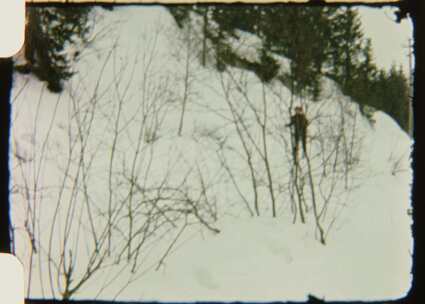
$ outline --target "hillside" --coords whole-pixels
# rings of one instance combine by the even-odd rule
[[[211,60],[204,67],[200,64],[196,31],[179,30],[169,13],[161,6],[115,8],[112,12],[99,10],[96,39],[87,47],[75,68],[77,72],[60,95],[47,92],[44,84],[29,76],[17,75],[14,87],[12,141],[12,195],[16,253],[26,266],[31,297],[59,297],[170,301],[227,300],[265,301],[280,300],[304,300],[309,293],[330,300],[364,300],[391,299],[403,296],[410,287],[412,239],[408,214],[411,182],[410,139],[387,114],[375,111],[372,123],[361,115],[358,106],[342,93],[333,81],[322,78],[323,90],[318,102],[296,97],[277,80],[264,85],[254,73],[234,67],[221,73],[216,71]],[[299,154],[299,169],[295,172],[290,129],[286,127],[295,105],[302,105],[310,121],[307,153],[309,158]],[[258,56],[255,36],[240,31],[243,43],[235,42],[233,49],[251,60]],[[324,231],[325,245],[320,242],[320,227]],[[318,209],[319,219],[315,216],[313,201]],[[302,224],[301,209],[307,222]],[[284,64],[288,59],[276,56]]]

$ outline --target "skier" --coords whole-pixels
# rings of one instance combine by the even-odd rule
[[[305,156],[306,154],[306,145],[307,127],[309,123],[305,115],[301,106],[296,106],[295,109],[295,113],[291,118],[291,119],[290,123],[285,126],[289,127],[292,126],[294,129],[294,137],[295,141],[294,152],[294,159],[298,155],[298,151],[299,143],[301,140],[304,153]]]

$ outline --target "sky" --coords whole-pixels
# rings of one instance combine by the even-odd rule
[[[359,10],[364,31],[366,36],[371,38],[375,57],[375,61],[378,67],[389,69],[394,62],[397,65],[402,65],[405,72],[408,73],[409,69],[409,60],[408,55],[409,51],[408,46],[409,42],[409,38],[412,38],[413,28],[410,17],[409,19],[404,19],[401,23],[397,23],[394,12],[396,9],[391,7],[381,8],[360,7]]]

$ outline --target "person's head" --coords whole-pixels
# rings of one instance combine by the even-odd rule
[[[295,109],[295,113],[300,114],[304,111],[303,110],[301,106],[296,106]]]

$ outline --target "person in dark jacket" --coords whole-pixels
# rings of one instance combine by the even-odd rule
[[[291,119],[290,123],[285,126],[289,127],[293,127],[294,131],[294,138],[295,142],[294,151],[294,156],[298,155],[298,151],[299,143],[301,140],[304,153],[305,156],[306,152],[306,145],[307,127],[309,123],[305,115],[301,106],[296,106],[295,109],[295,113],[291,118]]]

